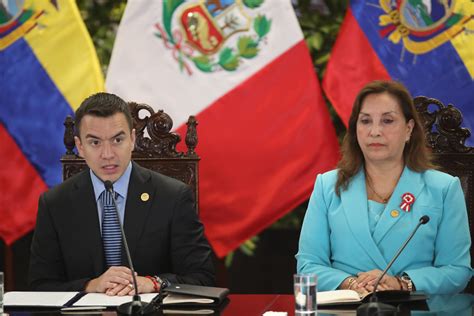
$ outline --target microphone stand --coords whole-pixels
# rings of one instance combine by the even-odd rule
[[[370,302],[363,304],[357,308],[357,316],[370,316],[375,315],[379,316],[388,315],[396,315],[398,309],[394,306],[387,304],[382,303],[378,301],[377,294],[377,289],[380,282],[387,272],[415,234],[420,226],[426,224],[430,219],[427,215],[423,215],[420,219],[417,225],[404,244],[403,244],[382,273],[377,279],[372,296],[370,298]]]
[[[122,315],[153,315],[156,313],[155,306],[150,307],[148,303],[142,302],[138,293],[138,289],[135,272],[132,261],[128,245],[123,226],[120,220],[118,209],[115,197],[115,193],[112,182],[108,180],[104,182],[105,189],[111,193],[116,215],[116,218],[119,224],[126,254],[127,260],[129,265],[132,272],[132,277],[135,293],[131,302],[124,303],[117,307],[117,314]]]

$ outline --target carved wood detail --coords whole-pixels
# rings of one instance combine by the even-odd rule
[[[66,155],[74,155],[74,151],[73,150],[75,146],[74,135],[74,122],[71,116],[67,116],[64,123],[65,129],[64,139],[63,139],[66,149]]]
[[[75,161],[71,159],[70,158],[68,162],[62,161],[63,167],[63,180],[67,179],[87,168],[87,166],[84,160],[78,156],[77,155]]]
[[[469,225],[471,234],[471,240],[474,240],[474,147],[465,146],[465,141],[470,137],[471,133],[468,129],[461,126],[463,119],[462,112],[451,104],[445,105],[437,99],[421,96],[414,98],[415,106],[423,121],[427,142],[432,149],[434,154],[435,162],[440,166],[442,170],[454,176],[459,177],[466,201]],[[465,291],[474,294],[474,282],[471,281]],[[471,246],[471,262],[474,262],[474,248]]]
[[[197,131],[197,127],[198,123],[195,117],[194,116],[190,116],[187,123],[186,122],[187,127],[187,131],[185,140],[188,150],[186,154],[189,157],[197,157],[195,150],[196,147],[198,142]]]
[[[441,102],[439,100],[422,96],[414,97],[414,102],[418,112],[422,119],[427,137],[428,144],[432,148],[433,152],[440,153],[446,153],[451,152],[462,153],[473,152],[473,147],[467,147],[465,144],[466,139],[470,137],[471,133],[467,128],[461,127],[463,119],[461,112],[451,104],[445,105]],[[433,104],[435,109],[431,111],[429,110]]]
[[[185,154],[176,151],[176,145],[180,142],[181,138],[178,134],[171,132],[173,125],[172,119],[168,115],[161,110],[155,113],[153,109],[148,105],[131,102],[129,104],[136,131],[136,141],[134,153],[134,157],[180,157]],[[140,112],[147,112],[143,118],[139,117]],[[145,135],[145,129],[148,134],[148,136]]]

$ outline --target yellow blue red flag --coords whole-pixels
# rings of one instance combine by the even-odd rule
[[[403,82],[414,96],[423,95],[441,100],[445,104],[451,103],[460,108],[464,116],[464,126],[474,129],[474,52],[474,1],[470,0],[351,0],[348,10],[332,52],[323,84],[323,88],[344,122],[348,121],[355,96],[362,86],[375,79],[393,79]]]
[[[34,227],[38,197],[43,191],[61,181],[60,157],[65,152],[63,142],[64,128],[63,123],[66,116],[72,114],[83,98],[95,92],[103,90],[103,78],[93,45],[73,0],[1,0],[0,5],[0,189],[0,236],[8,245]]]

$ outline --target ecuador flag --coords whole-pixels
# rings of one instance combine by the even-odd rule
[[[0,237],[9,245],[34,227],[38,197],[43,191],[61,181],[60,157],[65,151],[63,143],[64,128],[63,123],[66,116],[71,115],[82,99],[95,92],[103,90],[103,78],[93,45],[73,0],[34,0],[14,1],[0,1],[0,193]]]
[[[473,130],[474,126],[474,54],[474,2],[469,0],[351,0],[347,13],[331,55],[323,83],[324,90],[343,120],[347,124],[356,94],[367,82],[377,79],[393,79],[403,82],[414,96],[421,95],[436,98],[446,104],[451,103],[461,109],[464,117],[463,125]]]

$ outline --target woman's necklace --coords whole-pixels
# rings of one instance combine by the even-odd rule
[[[380,200],[385,204],[387,203],[393,193],[393,189],[392,192],[386,197],[384,197],[377,193],[372,186],[370,182],[371,181],[367,179],[366,183],[371,190],[376,196],[379,200]]]

